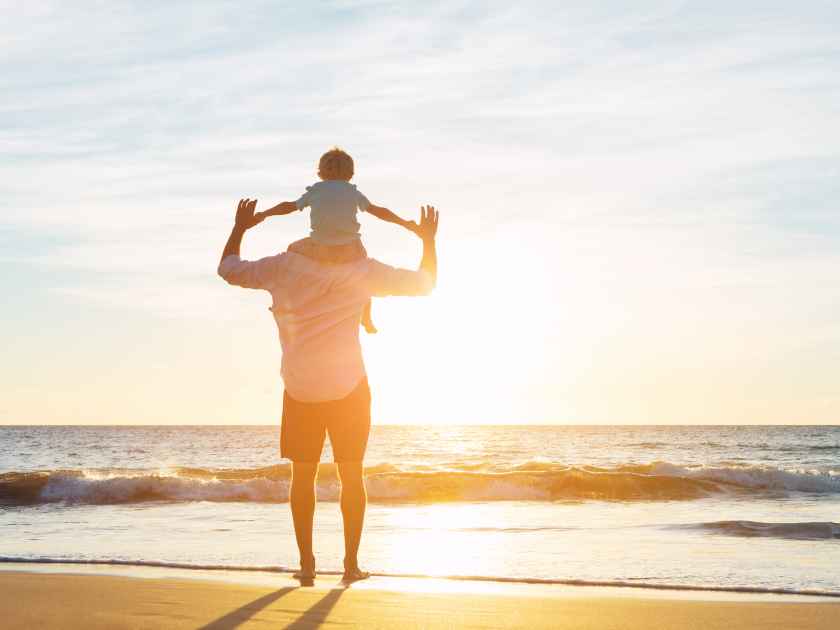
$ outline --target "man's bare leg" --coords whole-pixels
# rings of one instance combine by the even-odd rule
[[[368,574],[360,570],[358,563],[358,552],[364,521],[367,498],[363,475],[363,467],[361,462],[344,462],[337,465],[339,475],[341,482],[341,508],[344,526],[345,551],[344,566],[344,581],[350,581],[367,578]]]
[[[301,569],[297,576],[306,579],[315,578],[315,561],[312,544],[314,511],[316,502],[315,487],[315,481],[318,469],[318,463],[312,463],[292,462],[292,478],[290,492],[290,502],[296,538],[300,556],[300,565]]]

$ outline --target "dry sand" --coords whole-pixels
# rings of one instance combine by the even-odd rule
[[[373,579],[347,588],[340,588],[336,578],[320,578],[314,587],[302,588],[281,574],[247,582],[212,579],[189,579],[159,571],[152,577],[35,571],[4,570],[0,572],[0,627],[6,629],[57,628],[86,630],[130,628],[168,629],[193,628],[223,629],[234,628],[530,628],[609,630],[613,629],[694,628],[699,630],[840,628],[840,602],[790,598],[651,592],[634,593],[627,589],[562,588],[451,582],[444,580]]]

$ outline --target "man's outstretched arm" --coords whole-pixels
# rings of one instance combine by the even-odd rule
[[[371,260],[371,272],[369,278],[371,295],[380,297],[389,296],[414,296],[427,295],[434,289],[437,279],[437,260],[435,239],[438,225],[438,213],[433,206],[423,206],[421,210],[420,221],[417,225],[415,232],[423,241],[423,252],[419,267],[415,270],[397,268],[387,265],[375,260]]]
[[[241,243],[244,233],[262,221],[263,217],[254,214],[256,200],[242,199],[238,204],[234,226],[224,248],[218,268],[219,275],[230,284],[247,288],[260,289],[267,289],[276,285],[278,274],[284,258],[283,254],[264,258],[254,261],[241,260],[239,256]]]

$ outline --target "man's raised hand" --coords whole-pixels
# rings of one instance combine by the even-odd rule
[[[421,211],[419,224],[415,224],[416,228],[412,229],[423,241],[430,240],[434,240],[438,228],[439,212],[432,206],[422,206]]]
[[[243,231],[253,227],[262,221],[265,217],[263,213],[255,213],[255,209],[257,201],[246,198],[239,201],[235,217],[235,226]]]

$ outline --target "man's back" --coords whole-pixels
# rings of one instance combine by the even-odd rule
[[[284,253],[255,261],[244,261],[234,255],[225,257],[219,267],[219,274],[230,284],[269,291],[273,297],[271,309],[277,324],[283,352],[281,369],[286,389],[297,400],[313,402],[337,400],[349,394],[366,377],[358,334],[362,311],[369,297],[392,295],[425,295],[431,291],[434,281],[424,272],[394,268],[372,259],[339,265],[325,265],[293,253]]]

